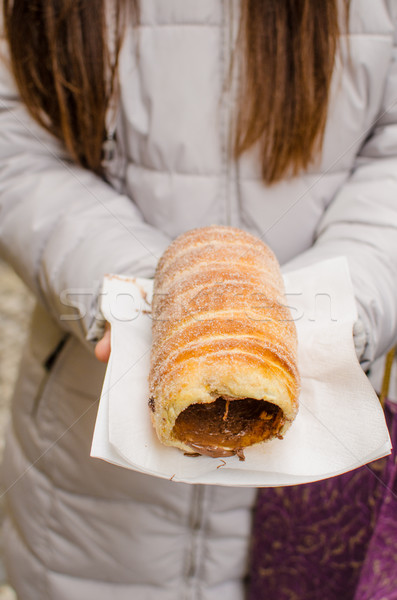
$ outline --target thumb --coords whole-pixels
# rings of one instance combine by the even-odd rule
[[[110,324],[107,322],[105,326],[105,331],[103,336],[101,340],[96,344],[95,349],[95,355],[98,360],[105,363],[108,362],[109,356],[110,356],[111,346],[110,340],[111,338]]]

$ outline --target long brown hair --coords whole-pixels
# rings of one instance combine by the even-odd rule
[[[235,145],[235,155],[239,156],[258,142],[260,149],[263,181],[270,183],[280,180],[284,175],[295,175],[309,165],[321,149],[327,115],[330,85],[339,38],[339,17],[344,18],[345,26],[348,16],[348,3],[344,4],[345,15],[338,15],[337,0],[243,0],[239,42],[241,46],[242,73]]]
[[[115,92],[116,73],[123,26],[128,6],[133,12],[138,1],[127,0],[113,3],[114,11],[112,15],[103,0],[4,0],[4,14],[5,28],[10,47],[12,68],[21,97],[31,114],[39,123],[63,142],[76,162],[102,175],[102,146],[106,133],[106,114],[110,100]]]
[[[263,181],[272,183],[306,168],[320,150],[327,114],[330,84],[339,34],[337,0],[243,0],[238,44],[241,61],[241,81],[234,151],[236,158],[255,144],[260,143]],[[123,24],[129,18],[128,11],[137,19],[139,14],[139,0],[114,0],[114,17],[110,19],[104,0],[4,0],[4,18],[14,74],[22,99],[35,119],[64,143],[75,161],[103,176],[102,145],[106,135],[106,115],[110,100],[114,96],[119,51],[122,41]]]

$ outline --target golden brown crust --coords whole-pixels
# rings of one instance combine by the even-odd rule
[[[295,325],[285,301],[283,282],[276,258],[265,244],[250,234],[234,228],[213,226],[187,232],[174,241],[161,258],[156,272],[152,307],[153,325],[153,341],[149,382],[151,415],[159,439],[166,444],[212,456],[226,456],[236,453],[241,457],[244,447],[283,434],[297,414],[300,382],[297,366],[297,342]],[[228,407],[224,415],[216,408],[223,404]],[[252,416],[244,421],[244,410]]]

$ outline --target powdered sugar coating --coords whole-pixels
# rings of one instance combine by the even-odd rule
[[[297,344],[296,329],[285,300],[283,282],[278,263],[273,253],[261,240],[237,228],[214,226],[189,231],[175,240],[160,259],[156,273],[152,305],[153,339],[149,385],[154,408],[152,419],[159,437],[164,443],[188,449],[182,440],[173,439],[172,432],[177,416],[192,403],[210,403],[220,396],[234,398],[276,399],[284,414],[284,431],[296,416],[300,383],[297,365]]]

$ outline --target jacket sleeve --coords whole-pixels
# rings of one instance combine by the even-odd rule
[[[169,243],[169,239],[159,231],[146,224],[137,208],[129,198],[120,194],[92,172],[78,167],[69,160],[61,144],[34,122],[19,99],[13,79],[7,66],[6,41],[0,37],[0,255],[5,258],[63,328],[85,341],[88,331],[94,327],[98,293],[103,276],[109,271],[147,277],[152,276],[159,257]]]
[[[390,66],[381,108],[375,120],[371,131],[362,147],[351,175],[339,191],[319,224],[314,245],[307,251],[286,265],[286,269],[297,268],[332,256],[345,255],[348,260],[358,306],[359,317],[364,327],[366,338],[366,345],[362,361],[366,366],[397,342],[397,48],[395,44],[390,56]],[[394,11],[397,3],[391,2]]]

